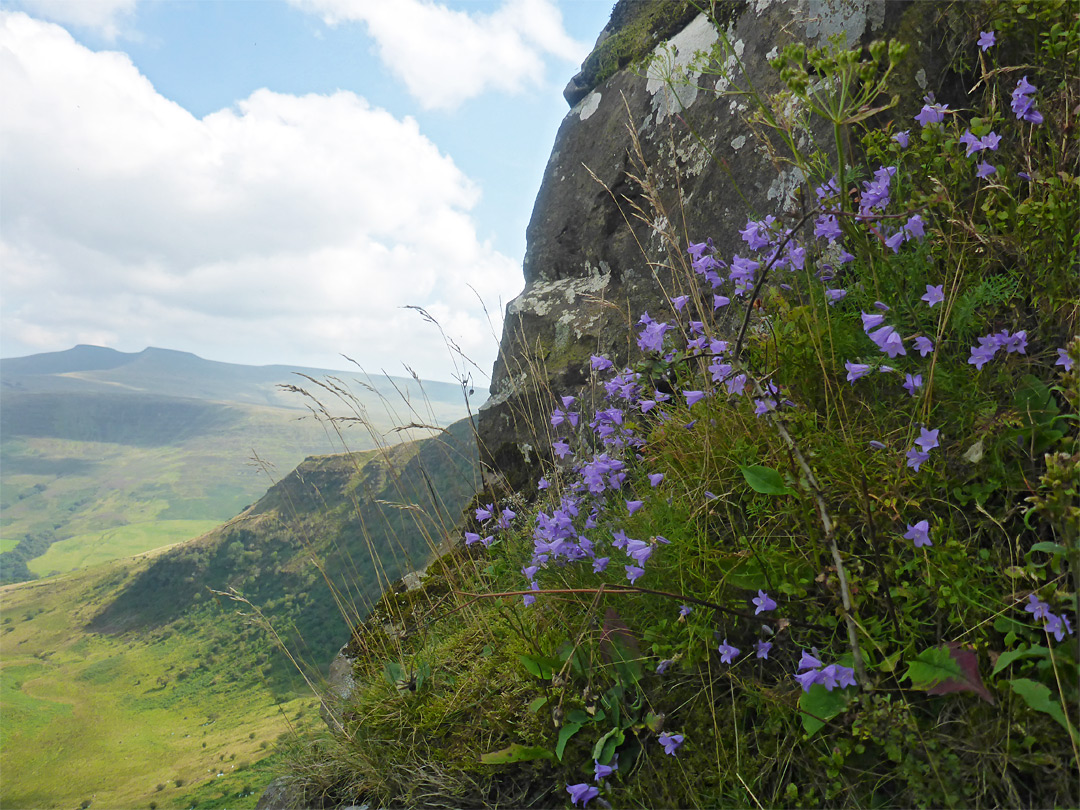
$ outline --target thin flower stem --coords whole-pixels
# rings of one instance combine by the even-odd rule
[[[828,512],[821,489],[812,470],[795,441],[781,420],[766,414],[791,451],[803,473],[806,485],[815,500],[818,512],[836,569],[840,587],[846,627],[853,658],[854,668],[860,684],[864,689],[868,687],[868,680],[864,662],[858,640],[857,626],[853,618],[853,605],[844,565],[837,545],[834,526]]]
[[[753,621],[757,620],[754,614],[725,607],[709,601],[680,594],[630,585],[610,584],[594,588],[576,588],[504,591],[489,593],[476,593],[461,591],[454,591],[457,595],[470,598],[470,602],[480,599],[497,597],[554,594],[594,594],[598,593],[615,594],[632,594],[637,593],[661,596],[682,602],[687,602],[711,608],[719,612]],[[830,628],[818,624],[785,617],[786,621],[793,626],[826,631]]]
[[[732,364],[739,360],[740,355],[754,304],[768,276],[769,272],[777,261],[781,258],[781,253],[786,246],[799,232],[804,224],[815,214],[820,213],[820,209],[816,208],[804,214],[783,240],[776,248],[773,257],[763,269],[750,296],[732,355]]]
[[[864,470],[861,475],[861,483],[869,537],[871,546],[875,556],[875,561],[883,581],[885,598],[887,611],[899,641],[902,635],[901,628],[891,594],[891,587],[877,540],[873,516],[870,510],[870,502],[865,472]]]
[[[1049,639],[1050,633],[1044,629],[1047,637],[1047,647],[1052,668],[1058,688],[1058,698],[1060,702],[1067,725],[1067,730],[1074,753],[1074,764],[1080,772],[1080,748],[1078,750],[1076,729],[1069,720],[1068,706],[1066,703],[1059,673],[1056,659],[1054,655],[1054,648]]]

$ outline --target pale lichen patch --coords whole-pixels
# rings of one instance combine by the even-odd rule
[[[692,72],[688,69],[699,52],[709,52],[720,36],[706,15],[701,14],[669,41],[655,50],[653,59],[648,69],[646,89],[652,98],[652,105],[656,116],[655,120],[658,125],[669,115],[677,113],[693,104],[698,94],[697,82],[701,72]]]
[[[596,112],[601,102],[601,92],[594,91],[584,98],[579,106],[579,116],[582,121],[586,120]]]

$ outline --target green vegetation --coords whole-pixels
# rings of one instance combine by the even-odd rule
[[[319,682],[352,623],[364,615],[391,581],[426,563],[475,490],[476,450],[469,422],[461,422],[431,438],[358,453],[320,457],[304,463],[237,518],[193,541],[43,580],[4,587],[0,626],[2,783],[0,805],[65,808],[89,798],[98,807],[135,807],[154,802],[159,808],[253,807],[272,774],[267,762],[291,736],[321,722],[309,684]],[[131,526],[125,542],[137,543],[154,538],[151,526]],[[63,541],[51,553],[69,552]],[[126,764],[118,774],[117,756]]]
[[[640,62],[646,58],[658,44],[680,30],[699,13],[697,4],[689,0],[675,0],[663,3],[620,3],[615,7],[609,27],[616,29],[615,33],[602,40],[582,65],[583,86],[595,87],[626,66]]]
[[[1078,655],[1080,338],[1077,334],[1080,227],[1080,150],[1075,137],[1080,20],[1074,3],[968,4],[957,72],[974,92],[965,111],[926,98],[916,120],[885,118],[896,105],[890,80],[906,49],[898,42],[826,49],[786,48],[774,62],[786,90],[758,101],[753,128],[791,147],[783,159],[807,177],[804,212],[747,223],[741,259],[717,254],[701,233],[688,248],[669,232],[669,260],[656,277],[673,309],[633,324],[642,357],[633,369],[608,369],[595,357],[593,388],[577,400],[551,397],[553,457],[534,505],[506,492],[481,496],[465,536],[469,555],[450,555],[431,567],[422,592],[388,597],[354,636],[356,692],[340,706],[342,727],[294,753],[287,769],[308,802],[419,806],[550,806],[602,799],[618,807],[924,807],[1075,806],[1080,800],[1080,659]],[[716,328],[726,306],[741,308],[733,335]],[[643,166],[644,200],[659,199]],[[816,130],[829,136],[821,148],[804,147]],[[654,210],[647,221],[678,222],[678,216]]]
[[[153,522],[127,525],[99,533],[80,535],[53,543],[45,554],[28,562],[28,569],[39,577],[50,576],[157,549],[199,536],[218,526],[220,521],[176,520]]]
[[[217,784],[264,787],[270,780],[263,766],[237,775],[237,762],[254,762],[272,755],[278,736],[318,722],[317,703],[303,691],[276,695],[267,689],[254,662],[273,653],[272,643],[260,634],[245,634],[244,622],[230,614],[206,615],[179,631],[176,627],[112,637],[85,632],[85,623],[150,561],[143,559],[114,562],[45,582],[4,587],[4,618],[0,628],[0,712],[0,768],[5,773],[0,798],[5,807],[70,807],[89,797],[98,807],[143,807],[152,797],[163,809],[191,807],[191,794],[206,795],[219,770],[231,775]],[[158,793],[155,785],[176,778],[186,779],[191,787],[180,792],[172,783]],[[253,807],[257,796],[228,806]],[[293,720],[303,710],[303,721]]]
[[[271,483],[311,455],[376,448],[395,425],[389,416],[397,402],[410,409],[422,403],[423,413],[409,413],[410,420],[439,425],[464,416],[461,386],[393,378],[372,379],[363,374],[318,377],[318,370],[283,367],[252,367],[206,361],[190,354],[154,349],[131,355],[84,346],[64,352],[0,361],[5,392],[0,421],[0,534],[0,582],[13,582],[68,569],[79,555],[74,537],[114,537],[119,545],[98,544],[96,552],[82,555],[85,562],[113,559],[200,534],[208,521],[223,522],[249,506]],[[58,562],[39,560],[53,542],[70,540]],[[313,415],[347,417],[332,430]],[[324,406],[295,384],[303,383],[323,395]],[[197,521],[183,537],[175,521]],[[401,437],[421,438],[431,430],[407,430]],[[139,531],[147,533],[145,544],[134,540]]]
[[[272,481],[268,474],[277,476],[314,452],[331,452],[335,446],[317,423],[296,423],[296,412],[237,406],[226,409],[237,416],[226,428],[214,421],[191,430],[192,435],[177,444],[141,445],[135,443],[86,441],[5,432],[0,448],[3,482],[0,504],[5,553],[0,559],[0,576],[6,583],[65,569],[63,565],[26,564],[45,553],[52,543],[82,536],[100,537],[110,530],[121,530],[116,539],[132,538],[130,525],[140,525],[167,538],[186,539],[202,533],[207,522],[222,523],[254,501]],[[198,521],[186,537],[176,537],[176,521]],[[254,448],[270,467],[265,471],[250,461]],[[5,398],[4,412],[17,411],[20,405]],[[113,559],[133,553],[126,547],[114,550]],[[110,553],[106,545],[91,560]],[[112,418],[103,412],[102,422]]]

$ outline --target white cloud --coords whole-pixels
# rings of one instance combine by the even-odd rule
[[[122,53],[88,51],[60,27],[17,13],[0,13],[0,82],[4,86],[6,113],[0,125],[0,167],[4,198],[0,260],[4,266],[3,329],[6,355],[13,344],[31,351],[59,350],[78,342],[103,342],[128,351],[155,344],[238,362],[282,362],[341,367],[340,352],[397,374],[405,362],[428,378],[447,379],[452,371],[438,331],[401,306],[418,304],[443,315],[443,326],[487,373],[497,348],[470,285],[480,293],[495,317],[521,285],[520,266],[478,238],[470,213],[480,191],[407,117],[401,121],[350,92],[296,97],[260,89],[234,107],[198,118],[159,94]]]
[[[15,0],[14,6],[23,9],[34,16],[62,24],[96,31],[110,42],[120,36],[122,23],[131,17],[138,0]]]
[[[564,29],[560,11],[551,0],[508,0],[488,15],[454,10],[430,0],[290,0],[294,5],[320,16],[329,26],[349,22],[364,22],[377,45],[380,58],[426,109],[453,109],[467,100],[492,89],[512,93],[543,82],[546,55],[577,64],[589,53],[590,45],[573,40]]]

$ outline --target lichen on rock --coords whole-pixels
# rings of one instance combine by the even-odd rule
[[[508,307],[489,401],[480,414],[479,431],[489,472],[503,477],[511,487],[528,487],[549,447],[545,422],[555,394],[578,394],[589,386],[588,356],[600,353],[623,365],[637,354],[627,329],[628,314],[664,309],[664,266],[673,260],[655,230],[668,226],[683,239],[712,238],[721,254],[736,251],[746,215],[793,213],[803,177],[797,171],[777,165],[773,148],[755,138],[747,123],[748,105],[739,95],[751,85],[761,94],[775,93],[781,85],[767,60],[790,42],[824,43],[842,33],[851,45],[903,31],[915,40],[908,61],[944,75],[943,40],[932,27],[944,7],[937,3],[895,4],[882,0],[800,0],[715,3],[713,20],[690,4],[622,0],[567,95],[573,107],[560,127],[527,230],[524,291]],[[639,184],[647,169],[662,211],[656,211]],[[707,77],[696,58],[711,48],[712,60]],[[537,450],[526,465],[519,448],[525,442]],[[634,68],[634,61],[651,56],[646,68]],[[922,90],[904,102],[914,105]]]

